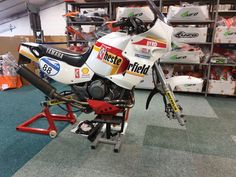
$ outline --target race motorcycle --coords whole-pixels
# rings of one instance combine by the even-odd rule
[[[34,43],[22,43],[19,48],[20,60],[17,69],[19,74],[44,93],[49,97],[71,103],[75,107],[79,108],[81,112],[88,113],[94,111],[92,101],[97,100],[101,102],[105,102],[118,108],[132,108],[134,105],[134,87],[139,84],[149,72],[152,69],[153,80],[155,88],[151,92],[147,100],[146,109],[147,109],[152,98],[157,93],[162,94],[165,105],[165,110],[167,117],[177,119],[180,125],[185,125],[185,120],[182,114],[182,108],[177,102],[173,92],[176,85],[191,84],[197,84],[203,82],[202,79],[186,76],[178,76],[166,79],[160,64],[159,58],[171,50],[171,41],[172,27],[166,24],[162,14],[151,0],[146,1],[155,15],[155,19],[152,25],[149,29],[145,23],[135,16],[123,18],[112,25],[119,28],[123,31],[117,32],[113,32],[104,36],[97,40],[93,47],[83,54],[79,54],[68,50],[55,48],[50,46]],[[39,63],[40,69],[49,77],[58,82],[69,85],[73,94],[72,99],[63,94],[59,94],[53,86],[46,82],[26,68],[23,64],[32,61]],[[103,114],[108,114],[110,110],[104,110]]]

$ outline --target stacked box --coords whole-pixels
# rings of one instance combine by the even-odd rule
[[[174,41],[186,43],[191,42],[197,43],[206,42],[207,36],[207,27],[198,28],[196,27],[175,27],[172,36],[172,40]]]
[[[236,43],[236,27],[228,27],[230,28],[223,26],[219,26],[221,27],[217,27],[216,30],[215,38],[214,42],[219,43]]]
[[[116,19],[118,22],[121,18],[126,17],[135,16],[143,21],[149,22],[154,20],[154,18],[155,18],[153,13],[149,7],[147,6],[143,6],[145,7],[118,7],[117,10],[117,14]]]
[[[170,62],[177,63],[200,63],[200,52],[198,51],[173,51],[169,52],[165,55],[162,58],[161,56],[161,61],[163,62],[167,62],[170,63],[168,62],[172,63]]]
[[[167,16],[167,20],[170,21],[197,21],[195,22],[209,20],[209,14],[208,7],[206,6],[188,6],[184,7],[170,6],[169,9]]]
[[[208,93],[216,94],[229,95],[233,95],[235,94],[236,82],[236,81],[232,81],[218,80],[209,80],[209,84]]]

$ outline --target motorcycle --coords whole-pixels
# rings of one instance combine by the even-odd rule
[[[177,119],[181,126],[185,125],[185,120],[182,113],[182,108],[177,102],[173,92],[176,85],[189,84],[197,84],[203,82],[202,79],[186,76],[178,76],[166,79],[160,64],[159,58],[171,50],[171,41],[172,27],[166,24],[162,14],[151,0],[146,0],[155,16],[155,20],[150,28],[142,21],[137,17],[133,16],[124,18],[112,24],[115,27],[120,27],[121,31],[108,34],[98,39],[93,46],[83,54],[79,54],[68,50],[55,48],[50,46],[34,43],[21,43],[19,50],[20,60],[17,69],[18,74],[23,77],[49,97],[70,103],[84,113],[89,113],[95,111],[93,103],[97,100],[116,107],[120,109],[131,108],[134,106],[134,87],[139,84],[148,73],[152,69],[153,80],[155,87],[151,92],[147,100],[146,109],[148,109],[151,100],[155,94],[159,93],[163,96],[163,100],[165,104],[165,110],[167,117]],[[70,86],[73,97],[69,98],[65,95],[58,93],[54,87],[27,69],[24,64],[33,61],[39,63],[40,70],[49,77],[56,81]],[[102,111],[105,114],[109,114],[109,108]]]

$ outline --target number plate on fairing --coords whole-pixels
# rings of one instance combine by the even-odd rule
[[[51,58],[47,57],[44,57],[40,58],[39,65],[40,63],[40,70],[42,71],[49,76],[53,76],[57,75],[60,70],[60,66],[59,62]]]

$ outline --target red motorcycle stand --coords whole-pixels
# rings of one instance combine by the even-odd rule
[[[72,123],[70,124],[74,124],[76,121],[76,116],[77,115],[73,114],[72,106],[70,104],[66,104],[66,108],[68,112],[66,115],[52,114],[51,113],[49,109],[49,106],[45,105],[44,104],[44,108],[42,112],[36,115],[27,121],[17,126],[15,130],[20,131],[34,133],[48,135],[52,138],[55,138],[57,135],[57,129],[55,125],[54,121],[66,121]],[[48,129],[44,129],[40,128],[29,127],[32,123],[42,118],[46,118],[48,122],[49,126]]]

